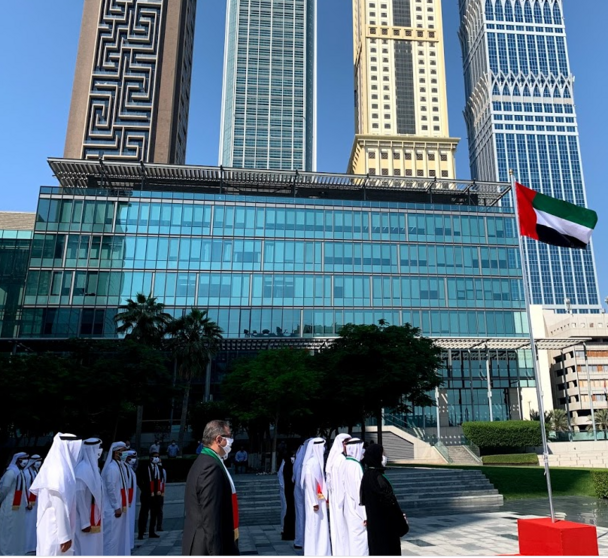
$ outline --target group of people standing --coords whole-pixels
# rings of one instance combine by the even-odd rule
[[[282,506],[283,540],[294,540],[294,548],[303,548],[305,556],[330,556],[401,555],[400,539],[408,530],[407,521],[398,503],[389,480],[385,477],[386,459],[382,446],[374,443],[364,450],[362,440],[346,434],[338,434],[335,439],[325,463],[325,439],[316,437],[306,440],[294,456],[284,458],[278,473],[282,494]]]
[[[156,537],[159,503],[164,494],[166,476],[158,455],[151,457],[150,464],[136,476],[138,455],[123,442],[113,442],[100,472],[99,463],[102,453],[102,440],[98,438],[81,439],[71,434],[57,433],[44,461],[38,456],[21,452],[14,455],[8,468],[0,480],[0,555],[22,555],[35,551],[37,555],[74,555],[105,556],[130,555],[135,543],[136,495],[138,484],[141,492],[141,506],[139,520],[139,539],[143,538],[150,514],[149,537]]]

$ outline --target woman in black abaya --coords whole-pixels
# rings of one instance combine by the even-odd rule
[[[362,462],[365,466],[360,493],[360,503],[366,507],[369,555],[401,556],[400,538],[406,534],[408,529],[407,522],[394,494],[391,484],[384,475],[385,467],[383,461],[384,450],[379,444],[372,444],[366,450]]]

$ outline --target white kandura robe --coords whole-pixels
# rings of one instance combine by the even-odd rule
[[[346,459],[341,453],[340,460],[332,467],[331,482],[331,488],[328,483],[329,507],[329,513],[331,544],[333,556],[344,556],[348,555],[348,534],[347,527],[344,516],[344,493],[342,484],[341,467]]]
[[[61,544],[74,540],[75,522],[75,510],[68,510],[66,503],[61,494],[53,490],[44,489],[39,492],[38,497],[37,533],[45,536],[37,536],[37,543],[36,554],[40,556],[66,556],[75,554],[73,544],[67,552],[62,553],[60,549]]]
[[[0,555],[22,555],[26,553],[26,513],[31,513],[26,511],[26,493],[24,486],[19,509],[13,510],[13,502],[18,480],[18,476],[13,469],[8,469],[4,474],[0,482]],[[22,470],[20,473],[23,482],[24,479]]]
[[[317,491],[317,480],[320,470],[319,465],[310,459],[304,466],[302,471],[304,488],[305,520],[304,551],[304,556],[327,556],[331,555],[331,549],[329,533],[329,524],[327,506],[327,502],[325,498],[319,499]],[[314,511],[314,506],[318,506],[318,511]]]
[[[121,468],[125,466],[114,460],[104,468],[102,475],[104,495],[103,504],[103,514],[102,523],[104,526],[104,531],[103,544],[104,550],[103,554],[107,556],[117,556],[130,555],[130,540],[128,532],[128,518],[126,509],[119,518],[115,517],[115,510],[123,508],[121,489],[124,489],[123,476],[126,481],[125,473]]]
[[[136,475],[132,468],[126,463],[124,467],[127,473],[128,477],[127,483],[129,492],[128,493],[127,515],[128,519],[129,543],[129,550],[133,550],[135,546],[135,534],[136,516],[137,488]]]
[[[301,479],[303,462],[306,452],[307,445],[310,439],[307,439],[304,443],[297,451],[293,469],[294,493],[295,523],[295,533],[294,546],[299,547],[304,547],[305,522],[305,512],[304,493],[301,483]]]
[[[93,496],[90,490],[84,482],[80,479],[76,479],[77,493],[76,503],[77,509],[74,543],[74,554],[78,556],[101,556],[104,554],[103,535],[104,528],[103,513],[103,497],[101,502],[95,502],[94,517],[97,519],[101,518],[101,529],[97,532],[94,528],[89,532],[84,532],[81,530],[91,526],[92,502]]]
[[[363,473],[361,464],[355,459],[348,457],[341,466],[340,475],[343,483],[344,501],[343,509],[346,532],[345,542],[346,546],[343,550],[343,555],[354,556],[368,556],[369,552],[367,534],[367,529],[364,523],[367,519],[365,506],[360,505],[360,490]]]
[[[37,544],[37,517],[38,501],[36,495],[29,492],[29,488],[32,484],[37,474],[36,470],[30,467],[25,470],[26,479],[28,488],[28,498],[30,498],[31,509],[27,510],[27,508],[25,517],[26,521],[25,525],[26,531],[26,553],[35,552]]]

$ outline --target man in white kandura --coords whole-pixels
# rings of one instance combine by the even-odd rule
[[[76,520],[76,489],[75,470],[81,447],[82,441],[73,434],[58,433],[54,438],[48,454],[39,472],[30,489],[37,497],[38,502],[37,523],[37,543],[36,554],[44,556],[73,555],[73,545]]]
[[[129,450],[125,452],[126,458],[124,462],[126,466],[125,469],[127,473],[128,480],[127,481],[127,507],[128,525],[130,550],[133,550],[135,545],[135,528],[137,493],[137,481],[135,471],[137,460],[137,452],[134,450]]]
[[[103,483],[103,510],[102,523],[104,527],[104,535],[103,539],[104,555],[109,556],[119,556],[130,555],[130,540],[128,532],[127,503],[128,499],[127,488],[127,473],[121,459],[122,453],[126,448],[124,442],[116,442],[111,445],[101,476]]]
[[[306,449],[310,439],[308,439],[297,449],[296,458],[294,463],[292,480],[294,484],[295,526],[295,530],[294,549],[302,549],[304,544],[305,520],[305,513],[304,494],[302,486],[302,472],[304,460],[306,453]]]
[[[77,497],[77,513],[74,544],[74,554],[80,556],[96,556],[103,555],[103,530],[102,515],[103,495],[102,482],[98,463],[102,453],[101,440],[97,438],[89,438],[83,442],[79,459],[75,470]]]
[[[31,486],[35,479],[42,463],[42,459],[40,455],[34,453],[30,458],[27,466],[25,470],[27,493],[26,524],[26,553],[31,553],[36,551],[37,541],[37,496],[30,491]]]
[[[13,457],[8,467],[0,479],[0,555],[22,555],[26,553],[26,515],[27,511],[26,478],[24,471],[28,461],[28,454],[24,452],[18,452]]]
[[[346,528],[345,537],[346,546],[341,554],[349,556],[365,556],[369,555],[366,524],[367,519],[365,506],[360,505],[360,490],[363,473],[363,468],[360,462],[363,455],[363,441],[357,438],[351,438],[346,444],[346,458],[342,464],[339,474],[343,484],[344,502],[343,511]]]
[[[323,471],[325,442],[323,438],[313,438],[308,444],[302,471],[302,486],[304,491],[305,513],[304,556],[331,556],[327,502],[327,490]]]
[[[344,520],[343,505],[343,491],[341,478],[339,473],[341,465],[346,460],[344,443],[351,438],[350,434],[338,434],[335,438],[327,460],[325,469],[326,473],[326,480],[329,502],[329,510],[330,532],[332,555],[337,556],[342,556],[347,554],[348,543],[342,539],[348,536]]]

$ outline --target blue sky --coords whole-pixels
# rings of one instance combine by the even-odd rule
[[[20,0],[3,2],[2,11],[4,24],[0,38],[0,184],[1,192],[0,211],[35,211],[39,186],[57,184],[46,161],[47,157],[61,157],[63,152],[82,12],[82,0]],[[576,78],[575,96],[589,206],[598,211],[600,220],[594,235],[601,298],[608,296],[608,260],[603,242],[608,233],[605,161],[608,157],[608,112],[605,108],[608,88],[608,37],[604,31],[608,18],[608,0],[563,0],[571,67]],[[318,46],[318,171],[345,172],[354,132],[351,0],[318,0],[319,31]],[[198,0],[187,158],[187,164],[216,165],[218,159],[219,129],[225,0]],[[464,103],[461,52],[457,36],[458,22],[457,0],[443,0],[443,10],[451,135],[462,138],[457,155],[457,173],[460,178],[469,178],[466,130],[462,114]]]

